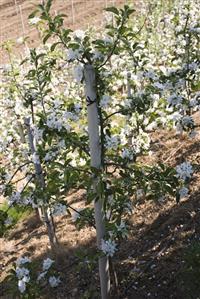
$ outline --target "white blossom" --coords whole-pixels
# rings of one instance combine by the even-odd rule
[[[192,172],[193,174],[193,169],[191,164],[189,162],[185,162],[181,164],[176,166],[177,177],[181,179],[186,180],[187,178],[191,178]]]
[[[176,106],[182,103],[182,97],[180,95],[172,94],[167,100],[169,105]]]
[[[38,24],[41,20],[39,17],[36,16],[30,19],[29,20],[29,24],[32,25]]]
[[[79,58],[80,54],[79,49],[74,50],[70,48],[69,50],[68,48],[67,55],[67,59],[68,61],[72,61],[78,58]]]
[[[157,82],[153,84],[153,86],[161,90],[164,90],[165,89],[165,85],[161,83]]]
[[[117,149],[118,145],[120,144],[120,140],[119,136],[114,135],[110,137],[111,136],[106,135],[105,137],[106,141],[106,144],[105,145],[107,149],[113,149],[113,150]]]
[[[66,214],[66,205],[60,204],[62,203],[57,203],[53,208],[52,215],[55,216],[60,216]]]
[[[181,123],[183,126],[193,126],[194,125],[194,121],[192,117],[188,115],[187,115],[183,117],[182,116]]]
[[[23,267],[16,267],[16,270],[15,270],[17,278],[20,279],[24,278],[25,277],[29,277],[29,270],[27,268]]]
[[[20,292],[20,293],[24,293],[26,289],[26,284],[24,280],[19,280],[18,283],[18,288]]]
[[[103,95],[101,99],[100,100],[100,104],[99,104],[101,108],[107,108],[110,103],[111,99],[111,97],[107,95]]]
[[[43,271],[47,271],[52,265],[54,262],[52,259],[48,258],[44,260],[43,263]]]
[[[19,44],[23,44],[24,42],[24,37],[22,36],[18,38],[17,38],[16,42]]]
[[[107,240],[102,239],[101,244],[101,249],[104,253],[105,254],[108,256],[112,257],[117,250],[117,245],[114,240],[113,242],[111,239]]]
[[[49,283],[52,288],[54,288],[58,286],[61,281],[60,282],[60,278],[56,278],[55,276],[51,276],[50,278],[49,276]]]
[[[182,187],[179,191],[180,199],[181,199],[187,196],[189,192],[188,188],[184,187]]]
[[[15,203],[20,203],[21,199],[21,193],[16,191],[16,192],[13,193],[8,200],[8,205],[11,206]]]
[[[37,153],[33,153],[32,156],[32,160],[34,164],[40,164],[40,159],[38,154]]]
[[[85,36],[85,32],[82,30],[75,30],[74,32],[74,36],[79,39],[82,40],[83,40]]]
[[[17,259],[16,264],[18,266],[19,266],[26,263],[30,263],[31,261],[28,257],[24,256],[26,257],[21,257]]]
[[[123,159],[126,159],[133,160],[133,152],[128,149],[127,150],[126,148],[122,150],[122,154],[121,154]]]
[[[138,199],[143,197],[144,195],[144,190],[142,189],[137,189],[136,194],[136,195]]]
[[[122,219],[120,225],[116,225],[117,231],[120,232],[122,237],[124,238],[128,236],[127,226],[126,225],[124,221]]]

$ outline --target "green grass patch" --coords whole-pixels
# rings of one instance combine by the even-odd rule
[[[24,219],[28,217],[31,214],[32,210],[30,207],[17,206],[9,207],[7,203],[8,202],[2,202],[4,203],[0,204],[0,236],[3,236],[7,231],[15,226],[19,221]]]

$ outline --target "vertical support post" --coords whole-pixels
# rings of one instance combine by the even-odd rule
[[[99,129],[99,118],[97,105],[96,98],[97,100],[96,81],[95,71],[92,65],[85,65],[84,70],[85,87],[85,91],[87,102],[87,114],[88,124],[89,142],[91,162],[91,167],[98,169],[102,168],[101,167],[101,149]],[[95,214],[95,220],[97,239],[97,245],[100,250],[101,248],[101,243],[105,236],[105,231],[104,214],[102,200],[98,194],[97,190],[98,178],[94,177],[94,182],[93,187],[98,197],[94,204]],[[101,299],[108,299],[110,291],[110,285],[109,262],[108,257],[104,256],[99,258],[99,268],[101,291]]]
[[[74,26],[75,21],[74,8],[74,0],[71,0],[71,4],[72,16],[72,23]]]
[[[16,13],[18,16],[18,9],[17,0],[15,0],[15,7]]]
[[[19,7],[19,10],[21,22],[22,26],[23,38],[25,38],[25,32],[26,32],[23,16],[22,9],[21,5],[17,6]],[[27,42],[25,40],[25,45],[27,51],[28,49]]]
[[[2,26],[0,26],[0,47],[2,47],[3,41],[3,33]],[[2,64],[3,66],[3,52],[1,56],[0,54],[0,68]]]
[[[25,27],[23,17],[21,6],[22,5],[19,5],[20,17],[22,26],[23,36],[24,38],[25,36]]]

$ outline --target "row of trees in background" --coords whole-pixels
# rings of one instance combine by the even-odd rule
[[[192,114],[199,109],[199,36],[200,30],[197,1],[177,1],[172,7],[168,3],[164,9],[161,2],[154,2],[142,11],[140,17],[136,18],[135,10],[126,5],[122,10],[112,7],[105,9],[114,16],[102,32],[96,32],[92,29],[73,31],[64,27],[64,15],[52,16],[50,12],[52,1],[48,0],[37,8],[29,17],[43,36],[43,46],[37,49],[30,49],[23,61],[16,61],[13,56],[9,42],[4,45],[10,58],[10,64],[5,67],[1,89],[1,113],[5,116],[1,121],[1,133],[0,143],[2,164],[0,170],[2,193],[9,203],[8,210],[0,213],[1,233],[10,225],[8,220],[9,208],[13,206],[30,206],[37,211],[46,226],[52,251],[56,254],[59,243],[57,239],[54,217],[67,213],[72,214],[75,223],[80,230],[86,224],[95,228],[97,237],[97,256],[99,263],[101,298],[109,298],[111,284],[116,287],[117,282],[113,274],[112,259],[123,239],[127,239],[129,228],[127,221],[134,208],[134,200],[141,196],[149,199],[160,200],[172,196],[178,201],[189,194],[189,182],[193,172],[192,166],[186,160],[175,168],[158,162],[154,165],[144,165],[141,156],[150,154],[151,133],[163,127],[176,128],[181,134],[184,130],[194,139],[196,125]],[[84,190],[86,195],[85,209],[77,210],[67,202],[67,194],[73,189]],[[19,290],[22,296],[33,291],[28,275],[17,275]],[[160,14],[165,9],[165,16]]]

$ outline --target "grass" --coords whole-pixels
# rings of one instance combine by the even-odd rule
[[[15,208],[14,206],[9,208],[8,204],[5,200],[0,206],[0,213],[2,222],[0,226],[0,235],[4,235],[7,231],[15,226],[19,221],[24,219],[28,217],[32,211],[32,209],[28,207],[16,206]],[[6,225],[4,224],[5,218],[10,219],[11,221],[11,223]]]

